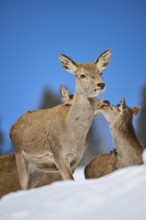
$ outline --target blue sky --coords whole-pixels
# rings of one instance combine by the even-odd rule
[[[9,129],[16,119],[26,111],[31,109],[35,109],[39,106],[44,88],[48,88],[59,94],[59,87],[61,83],[68,87],[70,92],[74,93],[74,86],[75,82],[74,77],[63,69],[58,58],[59,53],[63,53],[79,62],[89,62],[95,60],[102,52],[108,48],[112,49],[112,55],[110,64],[107,69],[103,71],[103,78],[107,87],[106,92],[99,97],[111,100],[111,104],[117,104],[123,96],[126,98],[127,104],[131,107],[141,103],[141,87],[146,83],[146,0],[140,0],[75,0],[73,1],[67,0],[0,0],[0,91],[0,98],[1,102],[0,109],[0,128],[5,133],[5,137],[8,141]]]

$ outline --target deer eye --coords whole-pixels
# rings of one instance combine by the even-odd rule
[[[85,78],[86,76],[83,74],[80,75],[81,78]]]
[[[102,76],[103,74],[101,71],[100,75]]]

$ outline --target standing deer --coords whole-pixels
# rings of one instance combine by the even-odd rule
[[[15,154],[7,154],[9,155],[0,156],[0,197],[8,193],[20,190],[20,187],[18,175],[16,164]],[[38,182],[35,187],[39,187],[45,185],[47,185],[53,182],[58,180],[62,180],[62,178],[59,172],[52,173],[48,173],[39,171],[38,173],[37,171],[37,178]],[[66,108],[70,108],[72,104],[73,100],[73,95],[69,95],[68,90],[62,85],[61,84],[60,89],[61,99],[63,103],[64,106],[66,106]],[[96,104],[97,111],[96,113],[98,114],[101,107],[105,106],[109,105],[109,102],[105,100],[103,100],[97,99],[97,106]]]
[[[117,169],[130,166],[133,165],[137,165],[142,164],[142,157],[143,147],[136,135],[132,122],[133,117],[139,112],[141,106],[137,106],[133,108],[130,108],[126,106],[125,100],[123,97],[120,104],[115,106],[111,106],[103,107],[101,111],[109,124],[114,142],[115,144],[115,148],[116,148],[112,153],[108,154],[99,155],[93,158],[86,167],[85,170],[85,177],[88,178],[97,178],[101,176],[103,176]]]
[[[95,97],[105,90],[105,84],[101,78],[101,72],[109,63],[111,54],[110,50],[107,50],[101,54],[95,62],[83,64],[74,61],[61,53],[59,57],[64,68],[75,75],[76,81],[76,90],[71,108],[66,108],[63,104],[50,109],[28,111],[17,120],[10,130],[10,136],[15,149],[16,161],[20,183],[22,189],[34,188],[38,182],[38,175],[40,172],[51,173],[59,172],[63,180],[73,180],[73,173],[83,154],[86,148],[86,137],[92,122],[96,105],[96,101]]]

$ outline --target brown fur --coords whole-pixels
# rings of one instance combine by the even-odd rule
[[[14,192],[20,190],[20,187],[18,175],[16,165],[16,161],[15,156],[14,154],[10,154],[8,155],[0,156],[0,197],[10,192]]]
[[[93,158],[90,163],[86,166],[85,171],[85,177],[88,178],[97,178],[108,174],[114,171],[116,166],[116,157],[115,152],[113,152],[109,154],[105,154],[99,155]]]

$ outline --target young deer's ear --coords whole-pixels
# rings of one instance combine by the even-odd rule
[[[77,69],[78,65],[77,63],[68,57],[62,54],[60,54],[59,57],[60,60],[62,65],[68,72],[75,73]]]
[[[125,98],[123,97],[121,100],[119,107],[119,108],[121,111],[122,112],[123,112],[126,106]]]
[[[64,103],[68,102],[70,98],[69,99],[69,95],[68,91],[66,87],[63,87],[65,86],[61,84],[60,87],[60,94],[62,102]]]
[[[99,69],[101,71],[106,68],[109,63],[111,55],[111,50],[109,49],[105,51],[98,57],[98,58],[95,62],[96,65]]]
[[[133,115],[137,115],[140,110],[141,110],[141,106],[135,106],[133,109],[132,107]]]

